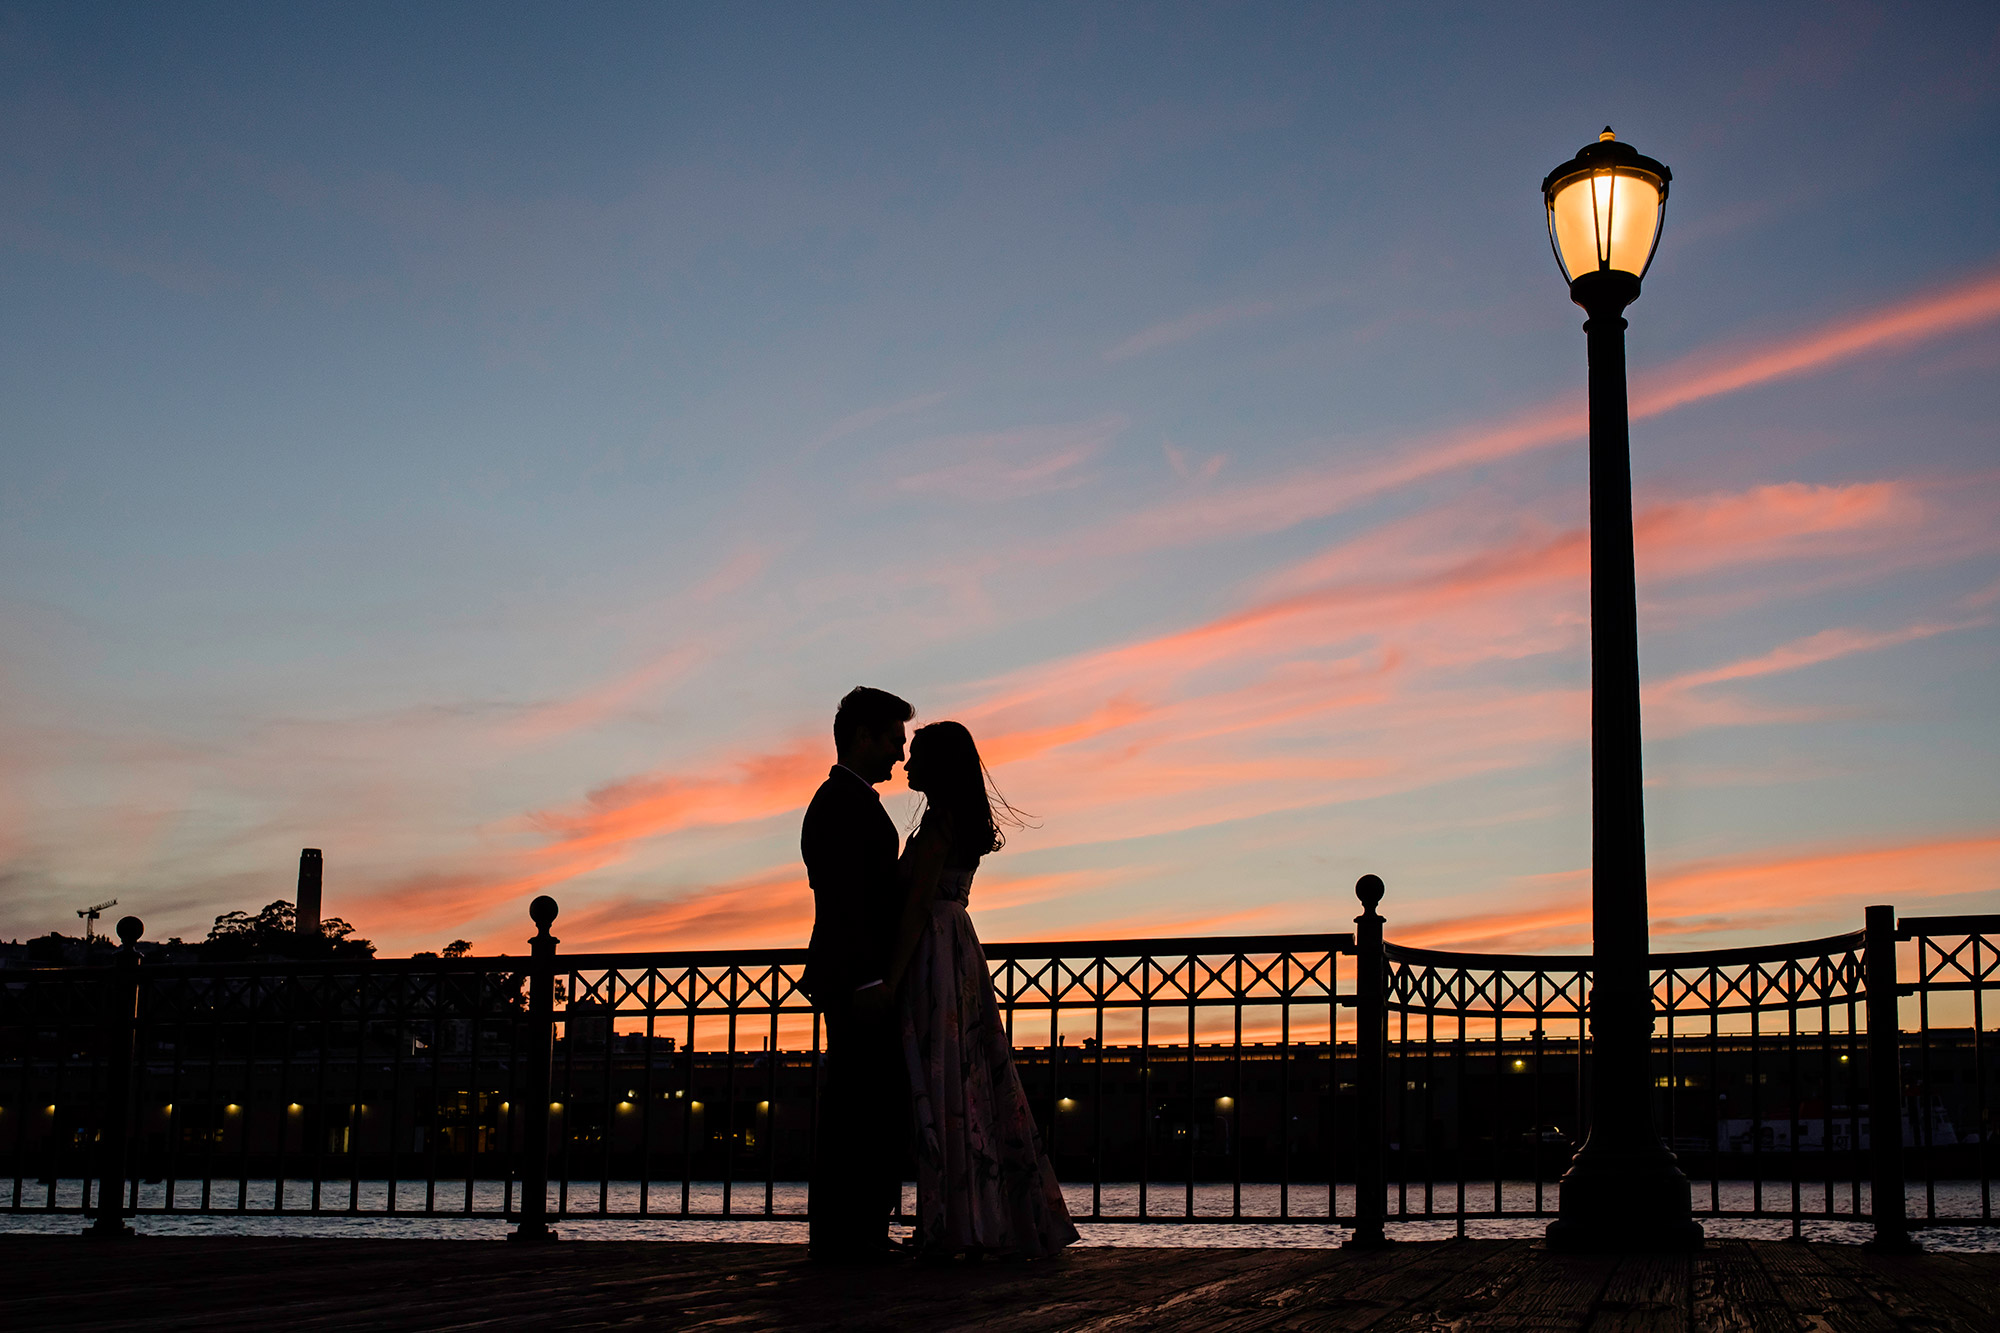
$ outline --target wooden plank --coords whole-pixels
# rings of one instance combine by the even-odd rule
[[[1527,1240],[1495,1243],[1455,1240],[1441,1243],[1448,1252],[1462,1256],[1462,1263],[1453,1274],[1405,1307],[1367,1326],[1368,1333],[1428,1333],[1435,1329],[1471,1327],[1479,1323],[1503,1296],[1524,1278],[1537,1255]]]
[[[1894,1333],[1898,1322],[1854,1281],[1827,1265],[1806,1243],[1770,1242],[1752,1250],[1793,1316],[1809,1327],[1836,1333]]]
[[[1434,1253],[1438,1245],[1396,1245],[1367,1250],[1328,1252],[1328,1262],[1300,1274],[1290,1283],[1268,1289],[1234,1317],[1220,1318],[1205,1326],[1215,1333],[1277,1333],[1281,1330],[1311,1329],[1318,1333],[1365,1329],[1387,1313],[1407,1303],[1408,1296],[1430,1288],[1450,1274]],[[1438,1271],[1427,1274],[1427,1262]]]
[[[1266,1294],[1295,1280],[1301,1271],[1327,1263],[1327,1251],[1243,1251],[1266,1256],[1263,1262],[1243,1265],[1242,1271],[1179,1288],[1164,1296],[1133,1289],[1129,1305],[1088,1320],[1060,1325],[1071,1333],[1121,1333],[1125,1331],[1205,1327],[1254,1307]]]
[[[1284,1282],[1296,1269],[1324,1261],[1324,1251],[1150,1250],[1120,1248],[1074,1252],[1048,1265],[984,1265],[963,1272],[918,1271],[910,1275],[896,1301],[880,1305],[883,1326],[915,1331],[979,1325],[1020,1331],[1120,1327],[1129,1319],[1134,1327],[1188,1327],[1238,1298]],[[773,1330],[796,1326],[796,1306],[781,1304],[774,1308]],[[872,1307],[864,1300],[853,1307],[864,1314]],[[940,1277],[950,1280],[949,1288],[938,1287]]]
[[[994,1327],[1055,1327],[1108,1317],[1183,1289],[1258,1280],[1272,1265],[1311,1261],[1311,1252],[1104,1249],[1047,1264],[956,1264],[934,1268],[904,1265],[870,1269],[830,1269],[808,1264],[796,1250],[781,1264],[755,1274],[729,1275],[720,1280],[652,1284],[643,1290],[606,1297],[594,1285],[584,1301],[559,1295],[535,1321],[591,1328],[671,1318],[677,1328],[729,1327],[736,1330],[884,1326],[913,1331],[975,1322]]]
[[[0,1236],[0,1260],[10,1277],[0,1296],[0,1328],[206,1331],[239,1323],[315,1332],[347,1328],[497,1330],[550,1325],[586,1330],[643,1324],[733,1331],[889,1328],[910,1333],[975,1326],[1001,1333],[1190,1329],[1208,1333],[1409,1333],[1446,1327],[1603,1333],[1773,1333],[1920,1330],[1949,1333],[2000,1329],[2000,1254],[1878,1256],[1839,1246],[1719,1241],[1694,1258],[1558,1256],[1524,1242],[1460,1241],[1407,1244],[1372,1252],[1088,1248],[1045,1263],[835,1270],[808,1264],[797,1245],[578,1242],[528,1249],[496,1242],[157,1238],[109,1248],[66,1236]]]
[[[1399,1262],[1385,1263],[1372,1272],[1358,1264],[1341,1275],[1353,1279],[1345,1289],[1335,1289],[1329,1282],[1303,1287],[1294,1302],[1268,1328],[1289,1333],[1355,1333],[1378,1326],[1388,1317],[1424,1303],[1445,1284],[1458,1277],[1481,1250],[1512,1250],[1514,1243],[1443,1241],[1403,1243],[1376,1254]]]
[[[675,1247],[647,1243],[623,1254],[620,1244],[568,1245],[528,1251],[482,1242],[430,1242],[415,1250],[394,1242],[335,1242],[331,1251],[293,1250],[232,1251],[226,1262],[210,1248],[205,1264],[162,1252],[143,1241],[119,1253],[122,1280],[109,1290],[100,1285],[88,1302],[67,1296],[52,1310],[34,1312],[32,1326],[171,1327],[184,1319],[191,1328],[225,1321],[232,1312],[253,1312],[261,1323],[282,1319],[301,1327],[329,1324],[397,1326],[417,1319],[431,1327],[461,1312],[490,1311],[498,1304],[517,1312],[539,1307],[571,1312],[624,1283],[652,1287],[727,1283],[770,1266],[776,1257],[796,1253],[796,1247],[719,1246],[714,1253],[688,1253]],[[2,1309],[27,1314],[23,1304],[8,1301]],[[247,1257],[263,1261],[253,1267],[240,1262]]]
[[[1690,1255],[1636,1255],[1623,1258],[1609,1280],[1587,1325],[1590,1333],[1685,1333],[1692,1320],[1694,1256]]]
[[[1065,1328],[1117,1319],[1137,1309],[1171,1303],[1200,1309],[1185,1298],[1190,1293],[1251,1287],[1273,1279],[1273,1270],[1318,1260],[1312,1251],[1106,1249],[1079,1252],[1052,1262],[1022,1265],[993,1263],[849,1270],[817,1268],[798,1259],[747,1289],[667,1292],[610,1312],[614,1323],[674,1316],[677,1328],[729,1327],[733,1330],[864,1327],[889,1327],[910,1332],[977,1325],[1014,1330]]]
[[[1705,1333],[1796,1333],[1798,1327],[1777,1288],[1756,1258],[1748,1241],[1724,1239],[1710,1241],[1694,1258],[1692,1305],[1693,1327]]]
[[[444,1329],[557,1325],[585,1330],[630,1321],[636,1309],[675,1314],[704,1307],[728,1308],[743,1301],[746,1293],[769,1284],[772,1273],[797,1262],[797,1247],[769,1246],[743,1256],[707,1255],[702,1262],[660,1263],[665,1257],[638,1249],[613,1256],[611,1262],[591,1262],[597,1244],[578,1244],[539,1252],[513,1269],[492,1274],[490,1280],[461,1282],[422,1294],[406,1308],[390,1300],[371,1310],[323,1307],[293,1321],[292,1328],[304,1330],[368,1327]]]
[[[1620,1261],[1614,1256],[1557,1254],[1538,1248],[1530,1250],[1533,1261],[1520,1281],[1507,1290],[1478,1325],[1483,1330],[1519,1330],[1537,1333],[1582,1333]]]
[[[1944,1267],[1932,1256],[1866,1255],[1856,1246],[1817,1244],[1811,1247],[1815,1255],[1830,1267],[1845,1274],[1906,1328],[1943,1330],[1947,1333],[1975,1333],[1989,1329],[2000,1315],[1990,1298],[2000,1296],[2000,1289],[1988,1288],[1989,1301],[1983,1307],[1962,1297],[1945,1278]]]
[[[1928,1287],[1944,1288],[1983,1312],[1982,1327],[2000,1326],[2000,1254],[1935,1252],[1904,1258],[1905,1263],[1913,1258],[1919,1265],[1920,1280]],[[1872,1255],[1864,1252],[1860,1259],[1872,1266],[1898,1257]]]

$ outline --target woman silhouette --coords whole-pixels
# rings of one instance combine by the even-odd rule
[[[1017,824],[1017,812],[995,795],[971,734],[962,724],[945,720],[921,728],[913,735],[905,768],[908,785],[927,799],[921,821],[899,862],[906,894],[901,932],[892,959],[891,980],[900,980],[903,1036],[917,1126],[918,1195],[915,1243],[924,1257],[997,1255],[1018,1258],[1045,1257],[1078,1239],[1021,1084],[987,964],[966,908],[979,860],[1005,843],[994,808]]]

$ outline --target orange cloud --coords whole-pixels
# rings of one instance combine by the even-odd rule
[[[490,920],[490,928],[505,930],[511,938],[513,925],[531,933],[524,900],[609,864],[615,858],[601,852],[594,856],[523,869],[519,857],[490,856],[488,869],[445,873],[427,872],[395,877],[382,887],[329,904],[327,911],[354,921],[363,936],[425,939],[438,934],[460,934],[477,930],[480,918],[493,918],[510,905],[519,909],[505,926]]]
[[[1899,844],[1799,850],[1695,861],[1655,869],[1650,875],[1649,902],[1654,936],[1688,936],[1780,928],[1831,933],[1860,927],[1859,905],[1888,902],[1913,915],[1935,900],[1983,896],[1989,909],[2000,896],[2000,832]],[[1590,940],[1589,874],[1580,870],[1564,878],[1570,886],[1561,896],[1509,912],[1461,915],[1402,926],[1392,920],[1387,932],[1392,941],[1423,947],[1524,950],[1559,948],[1588,951]]]
[[[658,898],[627,895],[584,903],[560,916],[556,928],[566,952],[598,950],[689,950],[740,947],[804,947],[815,916],[812,896],[802,866],[790,863],[675,896]],[[982,874],[975,891],[973,909],[985,915],[1087,895],[1128,874],[1122,870],[1104,871],[1067,871],[1017,876]]]
[[[1905,534],[1925,522],[1925,508],[1918,488],[1908,482],[1883,480],[1835,485],[1783,483],[1647,506],[1634,515],[1634,533],[1640,577],[1647,581],[1680,578],[1721,568],[1801,558],[1820,558],[1875,547],[1893,535]]]
[[[761,819],[802,807],[825,775],[829,760],[823,744],[800,742],[786,749],[715,764],[705,772],[646,775],[605,785],[590,793],[580,807],[536,812],[519,821],[523,829],[546,837],[539,845],[501,848],[481,856],[479,869],[402,877],[358,899],[356,909],[373,929],[387,933],[433,934],[442,929],[464,928],[465,923],[624,860],[637,843],[680,829]]]
[[[1187,629],[1037,665],[991,683],[962,718],[1001,729],[1001,739],[985,742],[995,754],[1005,753],[1008,731],[1074,743],[1122,736],[1125,758],[1154,747],[1298,724],[1320,714],[1391,707],[1414,672],[1540,652],[1572,644],[1581,630],[1588,569],[1588,535],[1580,530],[1503,531],[1496,540],[1467,542],[1456,514],[1394,525],[1393,541],[1373,533],[1335,547],[1274,581],[1277,594]],[[1641,515],[1646,566],[1679,574],[1880,545],[1921,520],[1922,510],[1896,482],[1871,482],[1842,487],[1775,486],[1654,506]],[[1329,661],[1319,655],[1324,648],[1373,641],[1383,646]]]
[[[697,825],[738,823],[772,817],[803,806],[831,765],[826,741],[800,741],[782,750],[744,757],[722,765],[725,776],[665,774],[634,777],[605,785],[590,793],[580,809],[536,812],[527,822],[553,839],[534,854],[550,861],[564,861],[592,851],[613,853],[638,840]]]
[[[1206,742],[1394,705],[1413,672],[1542,652],[1573,641],[1587,571],[1588,536],[1578,530],[1525,530],[1469,547],[1438,541],[1438,519],[1420,519],[1341,545],[1272,581],[1273,594],[1194,627],[1041,665],[975,690],[963,712],[995,764],[1032,765],[1062,752],[1057,770],[1083,775],[1091,787],[1076,814],[1202,791],[1211,812],[1284,807],[1326,798],[1325,783],[1391,780],[1383,762],[1348,755],[1314,762],[1191,752]],[[628,778],[593,791],[577,809],[544,811],[528,818],[550,841],[526,852],[524,865],[485,881],[489,895],[526,892],[620,860],[634,843],[685,827],[757,821],[800,808],[826,763],[825,746],[816,742],[691,771]],[[1924,507],[1904,482],[1880,481],[1845,486],[1769,485],[1740,493],[1652,505],[1636,517],[1641,569],[1650,581],[1766,562],[1875,550],[1924,520]],[[1267,531],[1350,504],[1354,499],[1463,466],[1509,457],[1575,437],[1583,431],[1581,411],[1566,403],[1534,407],[1501,424],[1437,437],[1397,459],[1362,470],[1283,479],[1134,516],[1087,539],[1094,549],[1127,549],[1230,531]],[[2000,276],[1920,297],[1760,348],[1704,353],[1639,377],[1633,395],[1635,417],[1831,366],[2000,317]],[[1769,655],[1669,683],[1683,691],[1861,650],[1864,639],[1832,630]],[[679,669],[671,657],[529,723],[530,730],[586,725]],[[1043,484],[1036,461],[1006,462],[1028,444],[1061,472],[1075,449],[1093,447],[1119,424],[1091,423],[1076,438],[1008,437],[1018,447],[973,450],[977,466],[1029,466],[1022,484]],[[1314,661],[1313,653],[1343,644],[1374,641],[1377,676],[1362,687],[1326,688],[1352,678],[1352,668]],[[1473,711],[1540,709],[1544,741],[1566,722],[1570,703],[1464,700]],[[1711,725],[1771,719],[1770,712],[1708,700],[1700,722]],[[478,881],[440,881],[427,896],[470,898]],[[1306,783],[1319,796],[1275,793],[1272,784]],[[1175,808],[1140,822],[1154,827],[1190,816]]]
[[[673,898],[653,899],[629,897],[594,901],[558,919],[557,928],[567,951],[604,950],[684,950],[735,947],[803,947],[810,934],[814,903],[801,866],[783,866]]]
[[[981,757],[990,767],[1030,759],[1047,752],[1111,731],[1127,727],[1154,714],[1157,710],[1127,697],[1118,695],[1084,718],[1055,725],[1016,731],[1000,731],[980,740]],[[970,716],[990,715],[994,710],[990,707]]]
[[[1502,760],[1402,745],[1396,765],[1371,752],[1279,756],[1200,751],[1203,742],[1300,725],[1314,718],[1391,705],[1410,662],[1400,653],[1377,653],[1297,670],[1277,666],[1318,645],[1444,625],[1462,647],[1431,647],[1431,658],[1459,665],[1505,641],[1502,623],[1536,619],[1524,607],[1580,599],[1588,568],[1588,536],[1579,530],[1528,532],[1441,558],[1420,548],[1436,534],[1412,528],[1400,560],[1371,538],[1362,540],[1366,560],[1336,550],[1309,562],[1313,575],[1348,574],[1343,580],[1270,598],[1185,630],[1030,668],[988,686],[985,697],[954,713],[974,728],[991,763],[1030,768],[1023,776],[1055,799],[1071,824],[1127,807],[1104,837],[1186,827],[1323,802],[1354,781],[1383,786],[1459,775]],[[594,868],[623,856],[632,844],[686,827],[760,820],[801,808],[829,762],[822,741],[733,761],[734,776],[679,772],[635,777],[600,788],[578,809],[541,812],[528,821],[552,840],[530,854],[538,866]],[[1649,565],[1684,573],[1824,551],[1828,542],[1862,543],[1921,517],[1905,488],[1889,481],[1839,487],[1775,486],[1651,507],[1639,519]],[[1493,747],[1518,746],[1527,737],[1493,717],[1493,710],[1529,706],[1542,720],[1533,746],[1516,749],[1511,763],[1531,762],[1549,744],[1572,738],[1574,701],[1547,708],[1530,696],[1473,705]],[[1715,705],[1703,717],[1712,726],[1771,719],[1770,713]],[[1188,680],[1205,672],[1255,672],[1249,682],[1188,690]],[[1064,756],[1049,773],[1036,773],[1033,764],[1060,751]],[[1434,695],[1424,703],[1431,721],[1443,710]],[[1378,570],[1414,567],[1415,573],[1387,576]],[[1060,841],[1091,838],[1071,830]]]
[[[1528,689],[1468,677],[1470,667],[1579,649],[1587,624],[1588,537],[1583,531],[1454,510],[1384,526],[1297,564],[1242,607],[1182,629],[1035,665],[971,687],[931,715],[954,715],[972,727],[1010,795],[1048,819],[1026,844],[1044,848],[1160,834],[1541,764],[1587,737],[1586,694],[1576,687]],[[486,872],[403,882],[373,900],[393,920],[444,924],[624,861],[642,843],[682,829],[756,823],[801,809],[830,763],[826,742],[813,739],[742,757],[724,756],[604,784],[576,805],[535,812],[507,831],[541,839],[493,852]],[[1867,570],[1880,570],[1884,552],[1917,550],[1938,528],[1932,508],[1909,483],[1876,481],[1837,486],[1774,485],[1647,506],[1638,517],[1641,568],[1658,580],[1765,564],[1868,555]],[[1936,633],[1962,622],[1931,622],[1886,634],[1832,629],[1745,661],[1686,674],[1651,689],[1649,703],[1674,705],[1662,721],[1676,729],[1767,723],[1804,715],[1697,691]]]

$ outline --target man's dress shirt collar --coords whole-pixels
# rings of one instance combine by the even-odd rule
[[[875,796],[879,800],[880,796],[876,789],[874,784],[870,782],[857,771],[842,763],[837,762],[830,771],[830,776],[835,772],[845,771],[857,781],[863,784],[868,790],[871,796]]]

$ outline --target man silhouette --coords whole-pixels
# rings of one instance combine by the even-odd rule
[[[875,1262],[895,1253],[886,1230],[901,1189],[901,1159],[910,1116],[899,1036],[887,975],[899,921],[898,832],[874,789],[905,756],[906,724],[915,715],[911,704],[885,691],[859,686],[840,700],[833,726],[837,760],[807,808],[800,844],[815,902],[815,921],[801,987],[826,1020],[827,1078],[822,1088],[808,1201],[810,1256],[822,1262]]]

